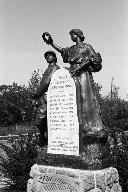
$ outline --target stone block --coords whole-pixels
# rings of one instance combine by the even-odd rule
[[[39,165],[35,164],[31,169],[30,175],[31,177],[28,182],[27,188],[27,192],[121,192],[122,190],[119,184],[119,178],[118,173],[116,169],[111,167],[106,169],[94,171],[92,170],[85,170],[66,168],[50,166]]]
[[[56,174],[66,175],[66,171],[64,170],[56,170]]]
[[[115,183],[119,181],[119,179],[118,172],[116,168],[110,168],[109,171],[107,171],[105,176],[106,180],[105,178],[106,182],[106,185],[110,186],[111,188],[114,182]]]
[[[122,192],[122,189],[120,185],[118,184],[120,183],[114,183],[111,189],[111,192]]]
[[[106,192],[111,192],[111,190],[107,185],[105,191]]]
[[[95,177],[96,179],[96,187],[100,189],[105,190],[106,186],[105,177],[105,172],[101,171],[100,171],[98,172],[97,172]]]
[[[87,191],[88,191],[95,188],[94,174],[92,171],[86,171],[85,174],[83,174],[81,178],[83,183],[84,190]]]
[[[97,188],[93,189],[88,192],[102,192],[102,190]]]
[[[29,179],[27,185],[27,192],[32,192],[33,180],[34,179]]]

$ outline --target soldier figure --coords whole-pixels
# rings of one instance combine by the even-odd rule
[[[47,51],[44,55],[45,58],[48,64],[49,64],[48,67],[44,73],[40,83],[40,85],[36,92],[32,97],[32,98],[37,100],[38,110],[38,112],[35,121],[36,126],[39,130],[40,131],[39,146],[42,146],[47,144],[47,93],[48,87],[50,83],[51,78],[53,74],[59,67],[56,63],[57,63],[57,58],[55,52],[51,51]]]

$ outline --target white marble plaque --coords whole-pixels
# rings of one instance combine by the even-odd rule
[[[64,68],[61,68],[56,71],[53,75],[48,89],[47,102],[47,107],[48,129],[48,153],[54,154],[58,154],[73,155],[78,156],[79,154],[79,126],[77,114],[76,95],[76,90],[75,83],[68,70]]]

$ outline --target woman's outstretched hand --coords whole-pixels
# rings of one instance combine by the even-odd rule
[[[44,32],[42,36],[43,39],[45,43],[49,45],[50,43],[50,45],[53,44],[53,40],[51,36],[48,32]]]

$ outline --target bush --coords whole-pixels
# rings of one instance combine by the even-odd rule
[[[114,145],[111,152],[112,152],[112,154],[114,165],[117,169],[119,174],[119,180],[120,184],[122,187],[122,191],[124,192],[128,191],[128,137],[126,135],[122,134],[122,136],[120,140],[121,140],[121,143],[118,143],[117,141],[116,145]]]
[[[0,144],[0,147],[5,151],[7,155],[7,159],[3,158],[5,157],[0,156],[0,170],[3,175],[6,178],[10,180],[6,183],[10,185],[8,186],[6,190],[11,192],[14,191],[18,192],[23,191],[21,192],[26,191],[27,186],[27,182],[29,178],[29,175],[32,165],[35,164],[37,156],[38,148],[38,138],[36,134],[34,138],[32,133],[27,136],[28,137],[22,136],[21,135],[15,143],[14,140],[10,147],[3,144]]]

